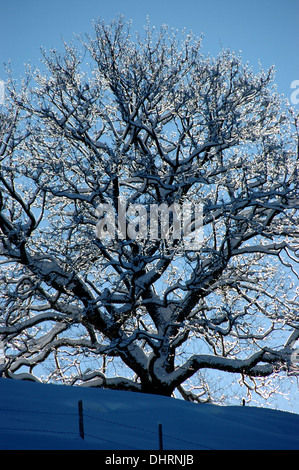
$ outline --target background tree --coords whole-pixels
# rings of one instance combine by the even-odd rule
[[[43,70],[29,70],[20,90],[9,76],[5,104],[1,109],[1,174],[0,178],[1,278],[1,342],[5,355],[1,365],[3,376],[57,381],[170,395],[177,389],[187,399],[202,401],[214,399],[204,372],[211,370],[237,375],[250,391],[266,379],[296,372],[292,354],[299,336],[297,275],[295,271],[298,255],[298,142],[294,119],[273,85],[273,69],[255,74],[234,52],[222,51],[217,58],[204,57],[200,51],[201,40],[189,35],[183,37],[164,26],[157,32],[147,24],[144,34],[131,37],[131,25],[119,19],[107,25],[98,20],[94,25],[94,36],[81,41],[80,48],[65,43],[64,53],[43,51]],[[197,249],[187,250],[182,239],[127,236],[103,239],[97,236],[99,204],[109,204],[118,216],[120,197],[128,206],[139,203],[149,213],[152,204],[200,204],[203,209],[204,239]],[[126,224],[132,228],[137,214],[127,215]],[[173,213],[169,223],[172,232],[175,218]]]

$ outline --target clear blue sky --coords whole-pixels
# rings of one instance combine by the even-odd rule
[[[185,28],[197,35],[204,34],[203,50],[213,55],[217,54],[222,47],[237,51],[241,50],[244,59],[257,69],[259,60],[265,69],[274,64],[277,71],[276,80],[279,92],[290,98],[292,93],[291,83],[299,79],[299,30],[298,26],[299,12],[299,0],[153,0],[147,1],[135,0],[0,0],[0,79],[6,80],[4,65],[10,58],[15,76],[18,77],[24,73],[24,64],[29,62],[37,66],[41,57],[40,47],[62,49],[62,38],[68,42],[74,38],[74,34],[92,33],[92,20],[99,16],[108,22],[121,13],[129,20],[133,20],[133,29],[141,30],[148,16],[151,23],[157,26],[165,24],[175,28]],[[292,410],[299,413],[299,404]],[[285,408],[285,402],[280,407]]]
[[[16,76],[23,74],[25,61],[37,65],[40,57],[40,47],[43,46],[47,49],[54,47],[61,48],[62,37],[67,41],[73,39],[73,33],[83,34],[92,31],[91,21],[99,16],[108,22],[122,12],[127,19],[133,19],[133,29],[140,30],[145,23],[148,14],[151,23],[157,26],[165,23],[172,27],[192,30],[196,35],[204,34],[204,50],[216,54],[223,47],[242,52],[244,59],[257,68],[259,59],[264,69],[275,64],[277,71],[276,80],[280,92],[289,98],[292,92],[290,87],[292,81],[299,80],[299,30],[298,26],[299,12],[299,0],[154,0],[148,1],[128,0],[0,0],[0,79],[5,80],[4,63],[11,59]]]

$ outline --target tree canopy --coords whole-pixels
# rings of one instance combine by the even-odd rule
[[[21,85],[8,75],[5,103],[1,106],[0,137],[0,208],[1,258],[0,341],[4,352],[0,367],[3,376],[104,387],[171,395],[176,389],[187,399],[202,401],[213,400],[213,393],[203,373],[212,370],[238,375],[249,391],[265,380],[296,373],[295,346],[299,337],[298,284],[298,134],[296,117],[275,88],[273,69],[256,73],[234,52],[223,49],[216,58],[201,53],[201,39],[191,34],[180,34],[165,26],[157,30],[148,24],[142,34],[133,35],[131,25],[120,18],[108,25],[99,20],[94,23],[94,35],[80,40],[78,45],[64,43],[64,51],[42,51],[43,65],[38,69],[29,67]],[[188,221],[191,239],[199,222],[201,238],[190,247],[184,237],[184,220]],[[113,216],[114,232],[109,231],[108,208]],[[200,219],[195,217],[194,207],[200,208]]]

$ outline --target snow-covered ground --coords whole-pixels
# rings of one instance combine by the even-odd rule
[[[299,449],[299,415],[291,413],[247,406],[222,407],[211,405],[199,405],[172,398],[126,392],[56,385],[47,385],[1,378],[0,383],[0,449],[94,449],[117,450],[159,450],[159,423],[162,423],[163,450],[244,449]],[[83,404],[83,416],[84,440],[79,434],[79,424],[78,403],[81,399]]]

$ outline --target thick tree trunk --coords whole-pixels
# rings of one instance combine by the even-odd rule
[[[159,381],[156,380],[152,382],[146,382],[141,384],[141,392],[144,393],[152,394],[157,395],[166,396],[170,397],[171,396],[173,392],[175,387],[172,386],[167,384],[167,385]]]

